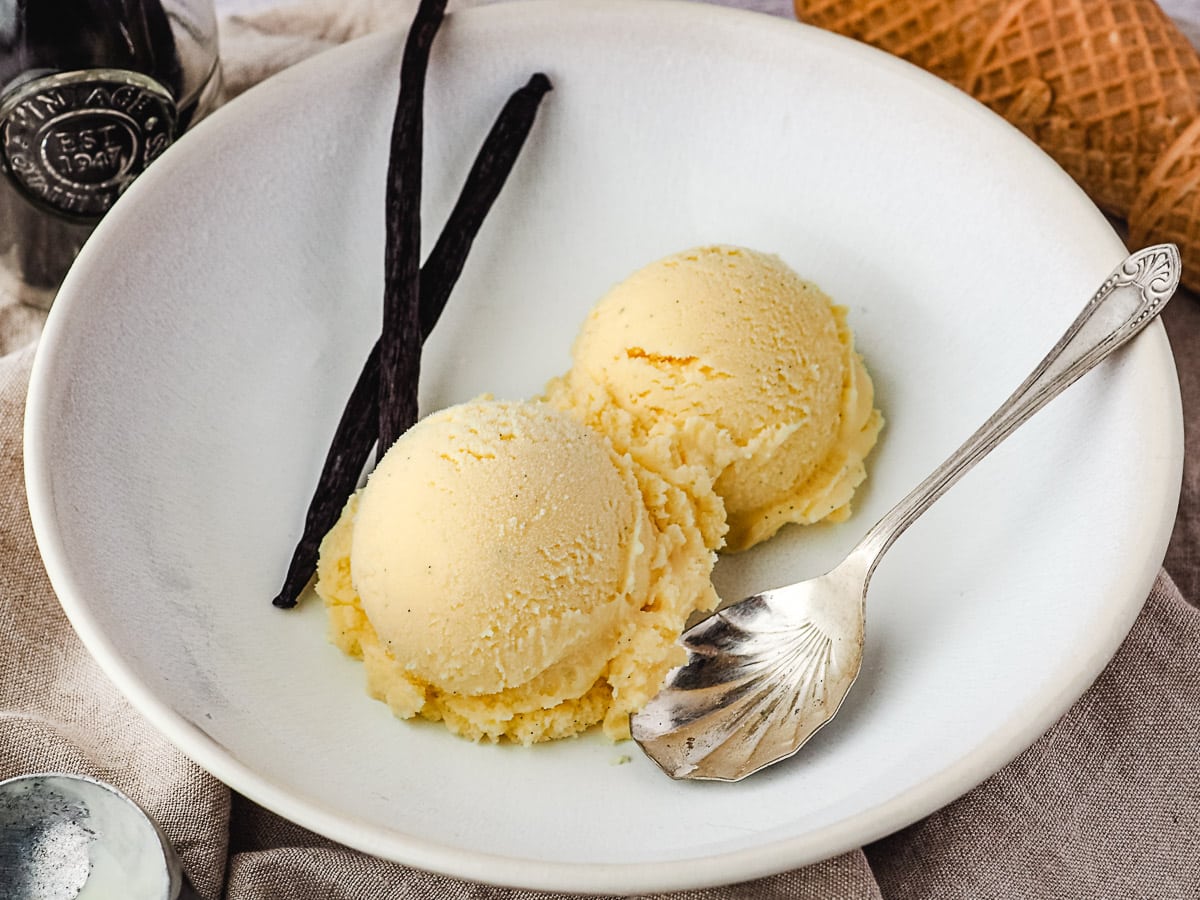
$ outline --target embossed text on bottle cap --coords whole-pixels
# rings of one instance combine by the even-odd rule
[[[0,99],[0,163],[21,191],[34,201],[68,217],[93,221],[104,214],[128,185],[174,140],[176,125],[176,108],[171,94],[158,82],[140,73],[108,68],[45,75],[20,84]]]

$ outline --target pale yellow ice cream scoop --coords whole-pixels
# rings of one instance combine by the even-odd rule
[[[614,287],[591,311],[574,345],[572,370],[547,388],[548,399],[608,434],[616,445],[685,486],[701,506],[723,501],[727,518],[726,549],[740,550],[768,538],[786,523],[845,518],[853,491],[865,477],[863,460],[875,442],[882,420],[874,408],[872,383],[855,348],[844,310],[774,256],[735,246],[706,246],[669,256],[642,268]]]
[[[620,468],[602,438],[543,405],[484,402],[452,407],[424,419],[401,438],[371,475],[358,506],[350,557],[353,584],[382,643],[413,675],[448,692],[472,696],[522,685],[585,647],[592,662],[587,688],[610,656],[620,620],[646,590],[648,521],[633,475]]]
[[[388,703],[398,716],[443,720],[452,731],[474,739],[506,738],[525,743],[568,736],[601,722],[611,738],[628,737],[628,715],[656,693],[668,669],[683,661],[676,639],[691,612],[712,607],[716,599],[709,577],[714,562],[686,496],[616,451],[605,437],[547,404],[481,400],[444,409],[419,422],[393,445],[321,545],[317,589],[328,607],[333,642],[365,663],[369,693]]]

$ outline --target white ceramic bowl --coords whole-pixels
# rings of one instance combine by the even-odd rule
[[[1083,692],[1127,633],[1162,559],[1178,496],[1182,441],[1178,390],[1170,349],[1158,324],[1036,417],[923,518],[884,559],[872,586],[865,671],[841,716],[795,759],[737,785],[670,782],[636,749],[593,736],[530,749],[471,745],[430,724],[401,723],[364,694],[362,669],[327,643],[318,602],[288,613],[271,607],[333,426],[379,323],[383,248],[382,190],[401,39],[390,33],[335,50],[270,80],[198,126],[141,178],[97,231],[68,278],[48,323],[31,382],[26,436],[29,503],[46,565],[67,614],[102,667],[142,713],[194,760],[243,794],[320,833],[373,854],[473,879],[540,888],[638,892],[736,881],[822,859],[897,829],[957,797],[1025,748]],[[555,82],[523,157],[484,231],[425,357],[420,399],[426,412],[489,390],[502,397],[528,397],[568,364],[570,343],[591,304],[616,280],[655,257],[702,242],[735,242],[776,253],[847,306],[888,423],[849,523],[788,531],[755,552],[718,565],[717,584],[727,599],[822,571],[994,409],[1057,338],[1125,250],[1085,195],[1029,141],[955,89],[866,47],[792,23],[703,4],[590,2],[501,4],[452,16],[435,44],[427,105],[425,239],[431,242],[491,121],[508,93],[540,68]]]

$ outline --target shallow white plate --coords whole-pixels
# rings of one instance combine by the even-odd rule
[[[842,715],[795,759],[737,785],[672,783],[632,745],[614,746],[597,736],[529,749],[470,745],[429,724],[402,724],[364,694],[361,668],[327,643],[318,603],[287,613],[271,606],[335,421],[379,325],[383,249],[382,190],[401,39],[386,34],[332,52],[266,83],[205,122],[161,159],[103,223],[64,285],[38,354],[27,411],[28,488],[35,529],[56,591],[87,646],[133,703],[191,758],[239,791],[307,827],[370,853],[469,878],[542,888],[628,892],[730,882],[815,861],[888,833],[962,794],[1032,742],[1091,682],[1129,629],[1163,556],[1181,481],[1181,417],[1172,356],[1158,324],[1032,421],[922,519],[885,559],[872,586],[866,668]],[[508,93],[539,68],[555,82],[521,162],[471,256],[462,282],[426,352],[421,395],[425,411],[483,393],[528,397],[568,364],[570,342],[590,305],[616,280],[657,256],[703,242],[734,242],[777,253],[847,306],[889,422],[852,520],[840,526],[790,530],[755,553],[719,564],[719,589],[728,598],[817,573],[835,562],[875,519],[934,466],[1018,384],[1124,253],[1112,229],[1069,179],[1021,135],[956,91],[868,48],[791,23],[704,5],[597,2],[498,5],[453,16],[435,45],[427,109],[425,239],[431,243],[489,124]]]

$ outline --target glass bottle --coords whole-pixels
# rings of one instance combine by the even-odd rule
[[[213,0],[0,0],[0,169],[6,177],[0,178],[0,290],[36,307],[49,308],[61,279],[97,222],[134,179],[186,128],[214,106],[221,87]]]

